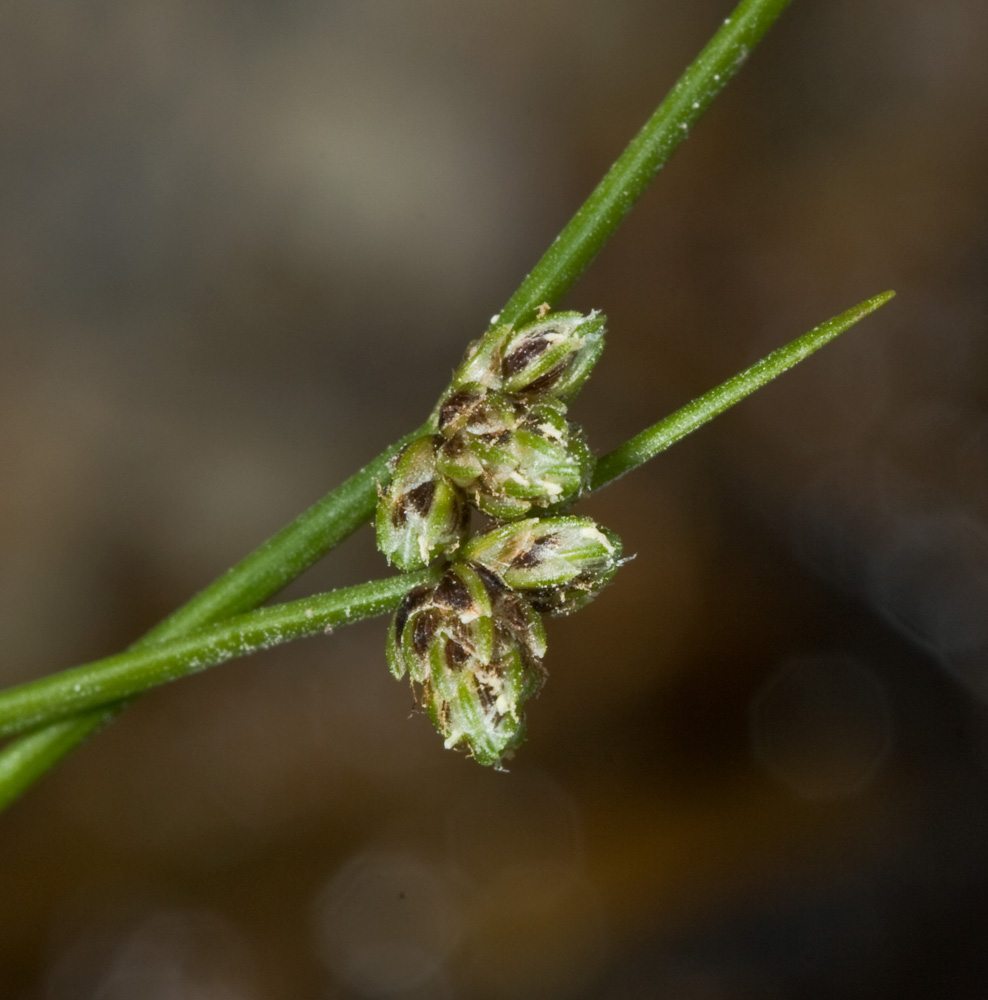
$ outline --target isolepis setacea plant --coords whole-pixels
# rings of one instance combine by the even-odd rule
[[[583,433],[568,420],[567,406],[600,356],[605,331],[602,315],[550,311],[598,253],[664,164],[791,1],[741,0],[473,346],[427,420],[313,505],[122,653],[0,692],[0,737],[12,737],[0,751],[0,808],[13,801],[75,747],[109,723],[141,691],[235,657],[376,615],[393,614],[387,637],[387,661],[395,677],[408,676],[447,746],[464,748],[480,764],[499,766],[523,739],[525,702],[545,680],[545,615],[570,613],[589,601],[613,576],[623,559],[618,537],[587,517],[569,514],[570,506],[631,471],[800,361],[892,298],[892,291],[874,296],[807,332],[597,459]],[[283,604],[260,606],[359,527],[374,519],[380,551],[403,573]],[[487,526],[471,534],[471,509],[488,518]]]
[[[585,604],[613,577],[621,558],[620,540],[587,517],[539,515],[576,501],[590,486],[595,460],[581,429],[567,420],[567,403],[578,393],[603,349],[604,319],[596,313],[547,313],[519,328],[504,323],[472,345],[437,408],[436,431],[416,437],[391,460],[392,480],[381,492],[376,514],[378,548],[405,571],[426,568],[438,557],[449,560],[440,582],[420,585],[403,597],[388,632],[387,653],[392,674],[400,680],[407,674],[418,691],[419,701],[450,748],[462,743],[479,763],[495,766],[524,739],[524,703],[542,687],[546,642],[542,614],[568,614]],[[500,523],[478,535],[469,535],[471,507]]]

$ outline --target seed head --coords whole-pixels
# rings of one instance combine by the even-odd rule
[[[524,598],[512,593],[484,567],[454,562],[437,586],[416,588],[407,595],[395,615],[388,636],[388,658],[392,673],[400,679],[407,672],[420,691],[420,702],[443,737],[447,748],[463,743],[481,764],[498,766],[504,755],[522,742],[524,730],[523,703],[540,688],[543,678],[541,659],[545,651],[545,639],[540,618]]]
[[[506,586],[523,594],[539,613],[568,614],[592,600],[613,576],[621,562],[621,543],[617,535],[585,517],[562,516],[539,519],[531,518],[509,523],[472,538],[462,548],[460,557],[484,566],[497,575]]]
[[[585,316],[576,312],[562,312],[552,313],[513,332],[504,342],[501,355],[502,386],[504,390],[534,398],[550,397],[564,402],[574,398],[588,377],[604,347],[605,318],[595,311]]]
[[[454,375],[452,385],[455,390],[470,385],[522,395],[530,400],[545,398],[568,401],[576,395],[598,359],[604,347],[605,318],[595,310],[587,315],[568,311],[548,314],[518,329],[505,325],[493,329],[471,345],[463,362]]]
[[[436,441],[432,435],[427,435],[410,442],[392,460],[392,481],[379,497],[376,515],[377,546],[390,562],[407,571],[423,568],[431,563],[438,555],[454,551],[465,537],[468,515],[463,495],[436,467]]]
[[[438,425],[440,436],[447,441],[463,435],[490,440],[497,439],[519,426],[525,416],[525,406],[522,401],[495,390],[491,390],[479,383],[473,381],[447,394],[439,406]]]
[[[565,419],[565,405],[547,400],[529,405],[520,404],[507,395],[491,389],[480,395],[474,388],[455,393],[447,401],[450,405],[440,412],[450,415],[440,434],[447,435],[437,454],[437,467],[468,494],[471,503],[492,517],[503,519],[522,517],[533,508],[542,508],[575,499],[586,487],[592,473],[594,459],[579,430]]]

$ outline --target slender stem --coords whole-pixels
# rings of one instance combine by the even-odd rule
[[[4,809],[32,786],[72,750],[115,717],[119,709],[114,706],[85,713],[47,726],[43,729],[18,738],[0,752],[0,810]]]
[[[421,583],[438,581],[440,573],[434,569],[399,575],[237,615],[219,624],[156,643],[146,643],[137,648],[0,692],[0,736],[21,732],[133,696],[155,686],[194,673],[236,657],[394,610],[408,591]]]
[[[66,671],[0,693],[0,737],[48,723],[60,722],[50,730],[70,742],[75,726],[90,718],[95,726],[114,714],[120,701],[162,683],[268,647],[392,610],[412,586],[437,579],[440,571],[434,569],[384,579],[242,614],[216,625],[168,640],[140,644],[138,648]],[[865,301],[811,330],[641,433],[601,459],[592,489],[599,490],[636,468],[802,360],[891,299],[895,293],[888,291]],[[102,711],[63,723],[67,716],[100,707]],[[0,796],[4,785],[0,770]]]
[[[635,436],[598,460],[590,489],[598,490],[638,467],[798,363],[866,316],[888,302],[896,293],[888,291],[864,301],[778,349],[766,357]]]
[[[378,483],[388,480],[387,460],[404,444],[427,428],[427,424],[392,445],[346,481],[317,502],[132,645],[131,649],[141,649],[145,644],[168,639],[259,605],[294,579],[373,515]],[[125,700],[110,707],[50,726],[14,741],[0,749],[0,811],[17,798],[67,754],[114,719],[129,703]]]
[[[499,323],[513,322],[545,301],[553,303],[573,284],[618,227],[634,203],[692,126],[791,0],[742,0],[574,217],[555,240],[499,314]],[[141,642],[165,639],[256,606],[279,590],[370,517],[375,502],[377,482],[387,480],[387,459],[422,428],[395,444],[217,580],[145,636]],[[125,705],[113,711],[95,712],[35,733],[0,750],[0,807],[12,800],[79,743],[111,720]]]
[[[545,253],[497,317],[497,323],[512,323],[526,317],[543,302],[554,304],[583,273],[669,158],[785,8],[791,0],[743,0],[725,21]]]
[[[219,621],[257,606],[279,591],[373,516],[377,495],[377,484],[386,482],[390,475],[386,463],[403,445],[427,429],[425,424],[391,446],[371,462],[269,539],[145,635],[136,645],[169,639],[208,623]]]

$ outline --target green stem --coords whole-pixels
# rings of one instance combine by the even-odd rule
[[[136,645],[170,639],[208,623],[219,621],[256,607],[283,588],[373,516],[377,497],[377,484],[386,482],[390,475],[386,463],[402,446],[428,429],[423,425],[388,448],[371,462],[269,539],[145,635]]]
[[[50,730],[70,742],[75,726],[90,718],[93,725],[103,724],[117,712],[119,702],[157,685],[255,651],[392,610],[411,586],[437,580],[440,570],[432,569],[385,579],[243,614],[216,625],[174,639],[142,644],[138,648],[0,693],[0,737],[58,721]],[[597,491],[636,468],[802,360],[891,299],[895,293],[888,291],[865,301],[811,330],[641,433],[601,459],[592,488]],[[63,723],[67,716],[99,707],[101,711]]]
[[[513,322],[546,301],[553,303],[573,284],[612,235],[656,173],[791,0],[742,0],[588,199],[535,266],[499,314],[498,323]],[[255,606],[269,598],[370,517],[375,503],[377,481],[387,481],[387,459],[420,429],[395,444],[156,627],[140,642],[166,639]],[[69,751],[112,719],[116,712],[98,712],[35,733],[0,750],[0,807],[17,796]]]
[[[134,650],[154,642],[169,639],[261,604],[373,516],[378,481],[388,480],[387,460],[404,444],[429,427],[425,424],[390,447],[282,529],[131,646]],[[127,706],[126,700],[116,705],[41,729],[0,749],[0,810],[13,801],[72,750],[109,723]]]
[[[418,584],[437,581],[441,573],[434,569],[387,578],[241,614],[219,624],[171,639],[152,643],[0,692],[0,737],[23,731],[132,697],[152,687],[197,672],[227,660],[394,610],[408,591]]]
[[[0,752],[0,810],[5,808],[27,790],[72,750],[114,718],[121,708],[113,706],[82,714],[67,720],[49,725],[39,731],[20,737]]]
[[[795,365],[894,297],[894,291],[888,291],[868,299],[820,325],[773,352],[766,357],[635,436],[598,460],[590,489],[598,490],[638,467]]]
[[[554,304],[583,273],[669,158],[785,8],[791,0],[743,0],[725,21],[545,253],[497,317],[497,324],[514,323],[529,316],[542,302]]]

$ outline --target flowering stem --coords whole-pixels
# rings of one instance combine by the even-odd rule
[[[424,425],[391,446],[342,484],[304,512],[145,635],[137,645],[173,638],[208,623],[219,621],[256,607],[284,587],[373,516],[377,497],[377,483],[386,481],[389,476],[387,461],[406,443],[422,434],[425,429]]]
[[[888,302],[896,293],[888,291],[868,299],[823,323],[775,351],[756,363],[635,436],[598,460],[590,488],[597,491],[638,467],[798,363],[866,316]]]
[[[0,811],[15,800],[84,740],[114,718],[118,712],[112,707],[81,714],[65,721],[49,725],[38,731],[19,738],[4,749],[0,756]]]
[[[561,232],[499,314],[498,323],[513,322],[545,302],[553,303],[573,284],[614,232],[657,172],[791,0],[742,0],[566,227]],[[430,422],[389,448],[156,627],[135,645],[167,639],[262,604],[372,516],[378,484],[388,481],[387,461],[401,445],[430,426]],[[20,794],[68,752],[112,719],[125,706],[125,701],[112,709],[90,712],[37,731],[0,750],[0,808]]]
[[[527,317],[543,302],[554,304],[581,275],[698,120],[792,0],[743,0],[725,21],[552,244],[496,318],[498,323],[512,323]]]
[[[135,649],[0,692],[0,737],[54,722],[49,731],[69,744],[77,726],[101,724],[117,712],[122,701],[153,687],[239,656],[393,610],[406,592],[420,583],[437,581],[440,571],[433,569],[388,578],[238,615],[219,624],[170,639],[141,642]],[[868,299],[811,330],[639,434],[601,459],[591,488],[599,490],[638,467],[812,353],[894,297],[891,291]],[[4,804],[5,774],[0,768],[0,808]],[[89,710],[87,714],[68,720],[73,714]],[[34,734],[21,741],[29,747]]]
[[[184,633],[255,607],[281,589],[373,516],[378,482],[388,479],[387,460],[408,441],[421,434],[426,424],[390,447],[282,529],[131,646],[131,650],[141,649],[146,644],[174,638]],[[11,742],[0,751],[0,810],[16,799],[67,754],[114,719],[129,703],[125,699],[96,711],[89,711],[50,725]]]
[[[140,647],[0,692],[0,737],[22,731],[129,698],[149,688],[197,672],[230,659],[395,610],[402,597],[415,585],[438,582],[439,571],[433,569],[395,576],[241,614],[219,624],[160,642],[142,643]]]

